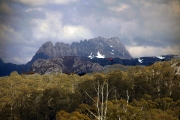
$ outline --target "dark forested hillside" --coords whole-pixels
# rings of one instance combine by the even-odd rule
[[[20,75],[16,72],[12,72],[10,76],[0,77],[0,120],[7,120],[9,119],[16,120],[89,120],[97,119],[98,120],[179,120],[180,114],[180,77],[179,70],[180,62],[177,58],[170,61],[158,62],[150,66],[144,67],[136,66],[127,68],[126,72],[118,70],[111,71],[107,71],[103,73],[99,73],[87,74],[83,76],[79,76],[76,74],[69,75],[61,73],[54,73],[42,75],[38,74],[28,75]]]

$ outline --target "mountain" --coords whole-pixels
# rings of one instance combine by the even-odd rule
[[[95,57],[100,58],[106,58],[110,57],[111,58],[118,57],[124,59],[128,59],[132,58],[128,51],[126,49],[124,45],[123,45],[118,37],[102,38],[104,37],[98,37],[91,39],[78,42],[80,43],[74,42],[72,43],[70,47],[74,50],[76,50],[78,55],[78,56],[82,56],[91,58],[91,59]]]
[[[44,43],[35,54],[32,59],[31,61],[24,65],[18,65],[10,63],[4,63],[1,59],[0,62],[0,76],[8,75],[13,71],[17,71],[18,73],[27,72],[34,62],[38,59],[47,59],[65,56],[78,56],[87,57],[91,58],[91,59],[95,57],[95,58],[116,57],[127,59],[132,58],[128,51],[126,50],[125,46],[121,43],[120,39],[116,37],[106,38],[101,37],[97,37],[92,39],[80,41],[81,42],[74,42],[71,44],[66,44],[62,42],[57,42],[54,46],[53,43],[51,41]]]
[[[27,72],[28,66],[26,65],[18,65],[10,63],[5,63],[1,60],[3,59],[0,59],[0,76],[2,76],[11,75],[9,74],[13,71],[18,71],[16,72],[21,73],[26,70]]]
[[[113,58],[107,58],[101,59],[97,58],[93,58],[92,61],[98,63],[102,66],[104,66],[104,67],[108,65],[119,64],[127,66],[134,66],[138,65],[143,66],[147,66],[151,65],[156,62],[161,61],[167,61],[172,59],[174,55],[164,55],[160,56],[156,56],[146,57],[135,58],[129,59]]]
[[[43,59],[39,59],[34,62],[31,67],[30,70],[31,71],[42,74],[52,72],[61,72],[69,74],[74,73],[81,75],[87,73],[98,71],[108,71],[111,69],[119,69],[121,66],[121,70],[122,69],[126,69],[129,67],[122,67],[123,66],[134,66],[138,65],[143,66],[147,66],[152,64],[155,62],[160,61],[164,61],[171,60],[173,56],[174,55],[166,55],[162,56],[150,57],[145,57],[129,59],[113,58],[97,58],[95,57],[91,59],[87,57],[75,56],[69,56],[52,58],[47,60]],[[107,67],[107,66],[111,66],[112,67]]]
[[[174,57],[171,55],[160,56],[150,57],[132,58],[128,51],[126,49],[124,45],[123,45],[118,37],[102,38],[104,37],[98,37],[92,39],[80,41],[81,42],[73,42],[71,45],[60,42],[57,42],[54,46],[52,42],[50,42],[50,41],[43,44],[35,54],[32,59],[31,61],[24,65],[18,65],[10,63],[4,63],[1,58],[0,61],[0,76],[11,75],[9,74],[13,71],[17,71],[19,73],[27,72],[31,70],[31,71],[38,72],[42,74],[44,73],[61,71],[67,73],[75,73],[80,74],[84,73],[98,70],[108,65],[118,64],[130,66],[139,65],[146,65],[144,66],[150,65],[157,61],[169,60]]]
[[[165,61],[170,60],[175,57],[173,56],[175,55],[164,55],[162,56],[142,57],[138,58],[126,59],[122,59],[117,57],[115,58],[97,58],[95,57],[91,59],[87,57],[75,56],[69,56],[59,57],[48,59],[38,59],[33,62],[31,66],[30,63],[30,62],[25,65],[17,65],[10,63],[4,63],[1,59],[0,62],[0,76],[3,76],[8,75],[13,71],[17,71],[18,73],[27,72],[28,70],[33,72],[42,74],[52,72],[61,72],[69,74],[71,73],[75,73],[81,75],[89,72],[100,71],[98,70],[102,71],[102,69],[106,69],[108,65],[117,65],[118,64],[126,66],[136,66],[136,65],[145,66],[151,65],[156,62],[161,61]],[[178,62],[175,66],[174,64],[175,70],[176,68],[178,72],[177,72],[179,75],[179,67],[176,66],[180,64]],[[113,66],[109,69],[114,69]],[[176,58],[174,59],[180,59],[178,58],[180,57]],[[124,68],[126,69],[128,67]]]
[[[43,59],[39,59],[35,61],[32,65],[30,69],[30,71],[33,71],[33,73],[37,73],[42,74],[53,72],[62,72],[61,67],[58,65],[48,60]]]
[[[34,71],[33,72],[42,74],[52,72],[63,72],[68,74],[73,73],[79,74],[80,75],[86,73],[102,70],[104,68],[98,63],[93,63],[90,59],[86,57],[71,56],[67,56],[65,57],[61,57],[49,59],[47,60],[43,59],[39,59],[35,61],[32,65],[30,69],[30,71]]]
[[[123,45],[118,37],[102,38],[104,37],[99,37],[95,38],[78,42],[73,42],[71,45],[60,42],[57,42],[54,47],[53,44],[51,41],[44,43],[39,49],[33,57],[30,63],[32,63],[37,59],[41,59],[39,58],[45,59],[58,57],[67,56],[78,56],[87,57],[91,58],[91,59],[95,57],[100,58],[110,57],[111,58],[118,57],[124,59],[128,59],[132,58],[128,51],[126,49],[124,45]]]

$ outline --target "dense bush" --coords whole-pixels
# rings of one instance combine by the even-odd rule
[[[53,119],[62,120],[83,120],[98,119],[97,116],[104,115],[106,116],[102,119],[113,120],[117,119],[126,120],[152,120],[150,119],[157,120],[161,119],[166,120],[178,120],[180,116],[180,76],[176,74],[173,68],[171,67],[172,62],[159,62],[147,67],[135,66],[137,67],[130,67],[128,71],[126,72],[116,70],[105,74],[101,73],[87,74],[83,76],[79,76],[75,74],[68,75],[60,73],[56,74],[41,75],[37,74],[29,75],[20,75],[16,72],[12,72],[10,76],[0,77],[0,119],[4,120],[8,119],[17,120],[55,120]],[[100,114],[101,111],[107,111],[104,114]],[[107,104],[107,110],[105,108]]]

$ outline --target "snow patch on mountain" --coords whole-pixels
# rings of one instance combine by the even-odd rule
[[[94,55],[92,55],[92,52],[88,57],[91,59],[95,58],[94,57]]]
[[[102,55],[98,50],[97,55],[96,57],[99,58],[105,58],[105,55]]]
[[[143,59],[140,59],[139,57],[138,61],[139,63],[143,63]]]
[[[111,44],[110,47],[113,47]]]
[[[111,52],[110,52],[113,56],[115,54]]]
[[[160,56],[155,56],[160,59],[164,59],[166,57]]]

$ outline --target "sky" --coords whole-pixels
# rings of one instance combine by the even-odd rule
[[[132,57],[153,56],[169,54],[180,54],[180,0],[0,0],[0,58],[7,63],[9,62],[17,64],[24,64],[31,60],[33,56],[42,44],[48,41],[52,41],[55,45],[56,42],[62,42],[70,44],[74,41],[77,42],[81,40],[94,38],[99,36],[104,37],[119,37],[121,41],[126,47],[126,48],[130,53]]]

